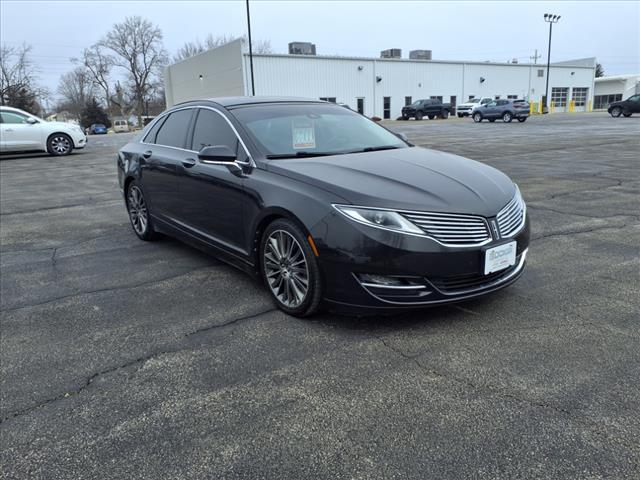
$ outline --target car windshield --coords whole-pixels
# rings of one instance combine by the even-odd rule
[[[478,98],[473,98],[475,99],[471,99],[470,98],[469,103],[479,103],[480,101],[480,99]]]
[[[410,105],[413,106],[419,106],[422,101],[423,100],[418,100],[414,102]]]
[[[403,148],[409,146],[394,134],[365,117],[350,110],[334,105],[312,104],[270,104],[236,108],[232,112],[268,158],[285,158],[343,154],[386,149]]]
[[[96,124],[95,123],[94,128],[106,128],[105,125],[101,124]]]

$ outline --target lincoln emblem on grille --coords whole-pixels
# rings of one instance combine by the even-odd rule
[[[495,239],[499,239],[500,237],[497,225],[495,220],[491,220],[490,222],[493,233]]]

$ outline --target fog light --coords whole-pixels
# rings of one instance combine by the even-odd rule
[[[400,286],[405,284],[401,278],[384,276],[383,275],[367,274],[360,274],[359,278],[361,282],[369,284],[373,284],[389,286]]]

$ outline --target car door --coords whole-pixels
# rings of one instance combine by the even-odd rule
[[[481,111],[483,115],[483,117],[488,118],[495,118],[498,114],[498,108],[497,101],[491,101],[481,108]]]
[[[0,128],[0,139],[2,150],[10,151],[33,150],[43,149],[42,130],[40,123],[34,119],[29,122],[30,117],[18,112],[10,111],[5,111],[0,112],[1,121]]]
[[[190,148],[196,156],[196,160],[192,165],[184,164],[181,168],[182,174],[179,178],[179,185],[181,201],[181,217],[185,226],[196,236],[206,242],[233,252],[247,254],[244,247],[243,210],[244,195],[242,174],[224,164],[217,164],[197,159],[197,151],[207,146],[226,146],[238,154],[240,162],[249,160],[236,133],[222,112],[207,106],[198,109],[190,137]]]
[[[629,106],[628,108],[630,113],[640,113],[640,95],[634,95],[628,99]]]
[[[195,153],[190,151],[186,148],[187,136],[195,109],[191,107],[170,112],[165,118],[159,120],[151,129],[139,146],[139,157],[141,169],[141,185],[153,216],[161,220],[175,225],[179,222],[181,216],[178,185],[178,176],[182,174],[183,162],[195,162]]]

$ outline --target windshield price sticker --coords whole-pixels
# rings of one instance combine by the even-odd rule
[[[316,147],[315,136],[314,129],[312,124],[297,125],[293,124],[292,129],[293,149],[312,149]]]

